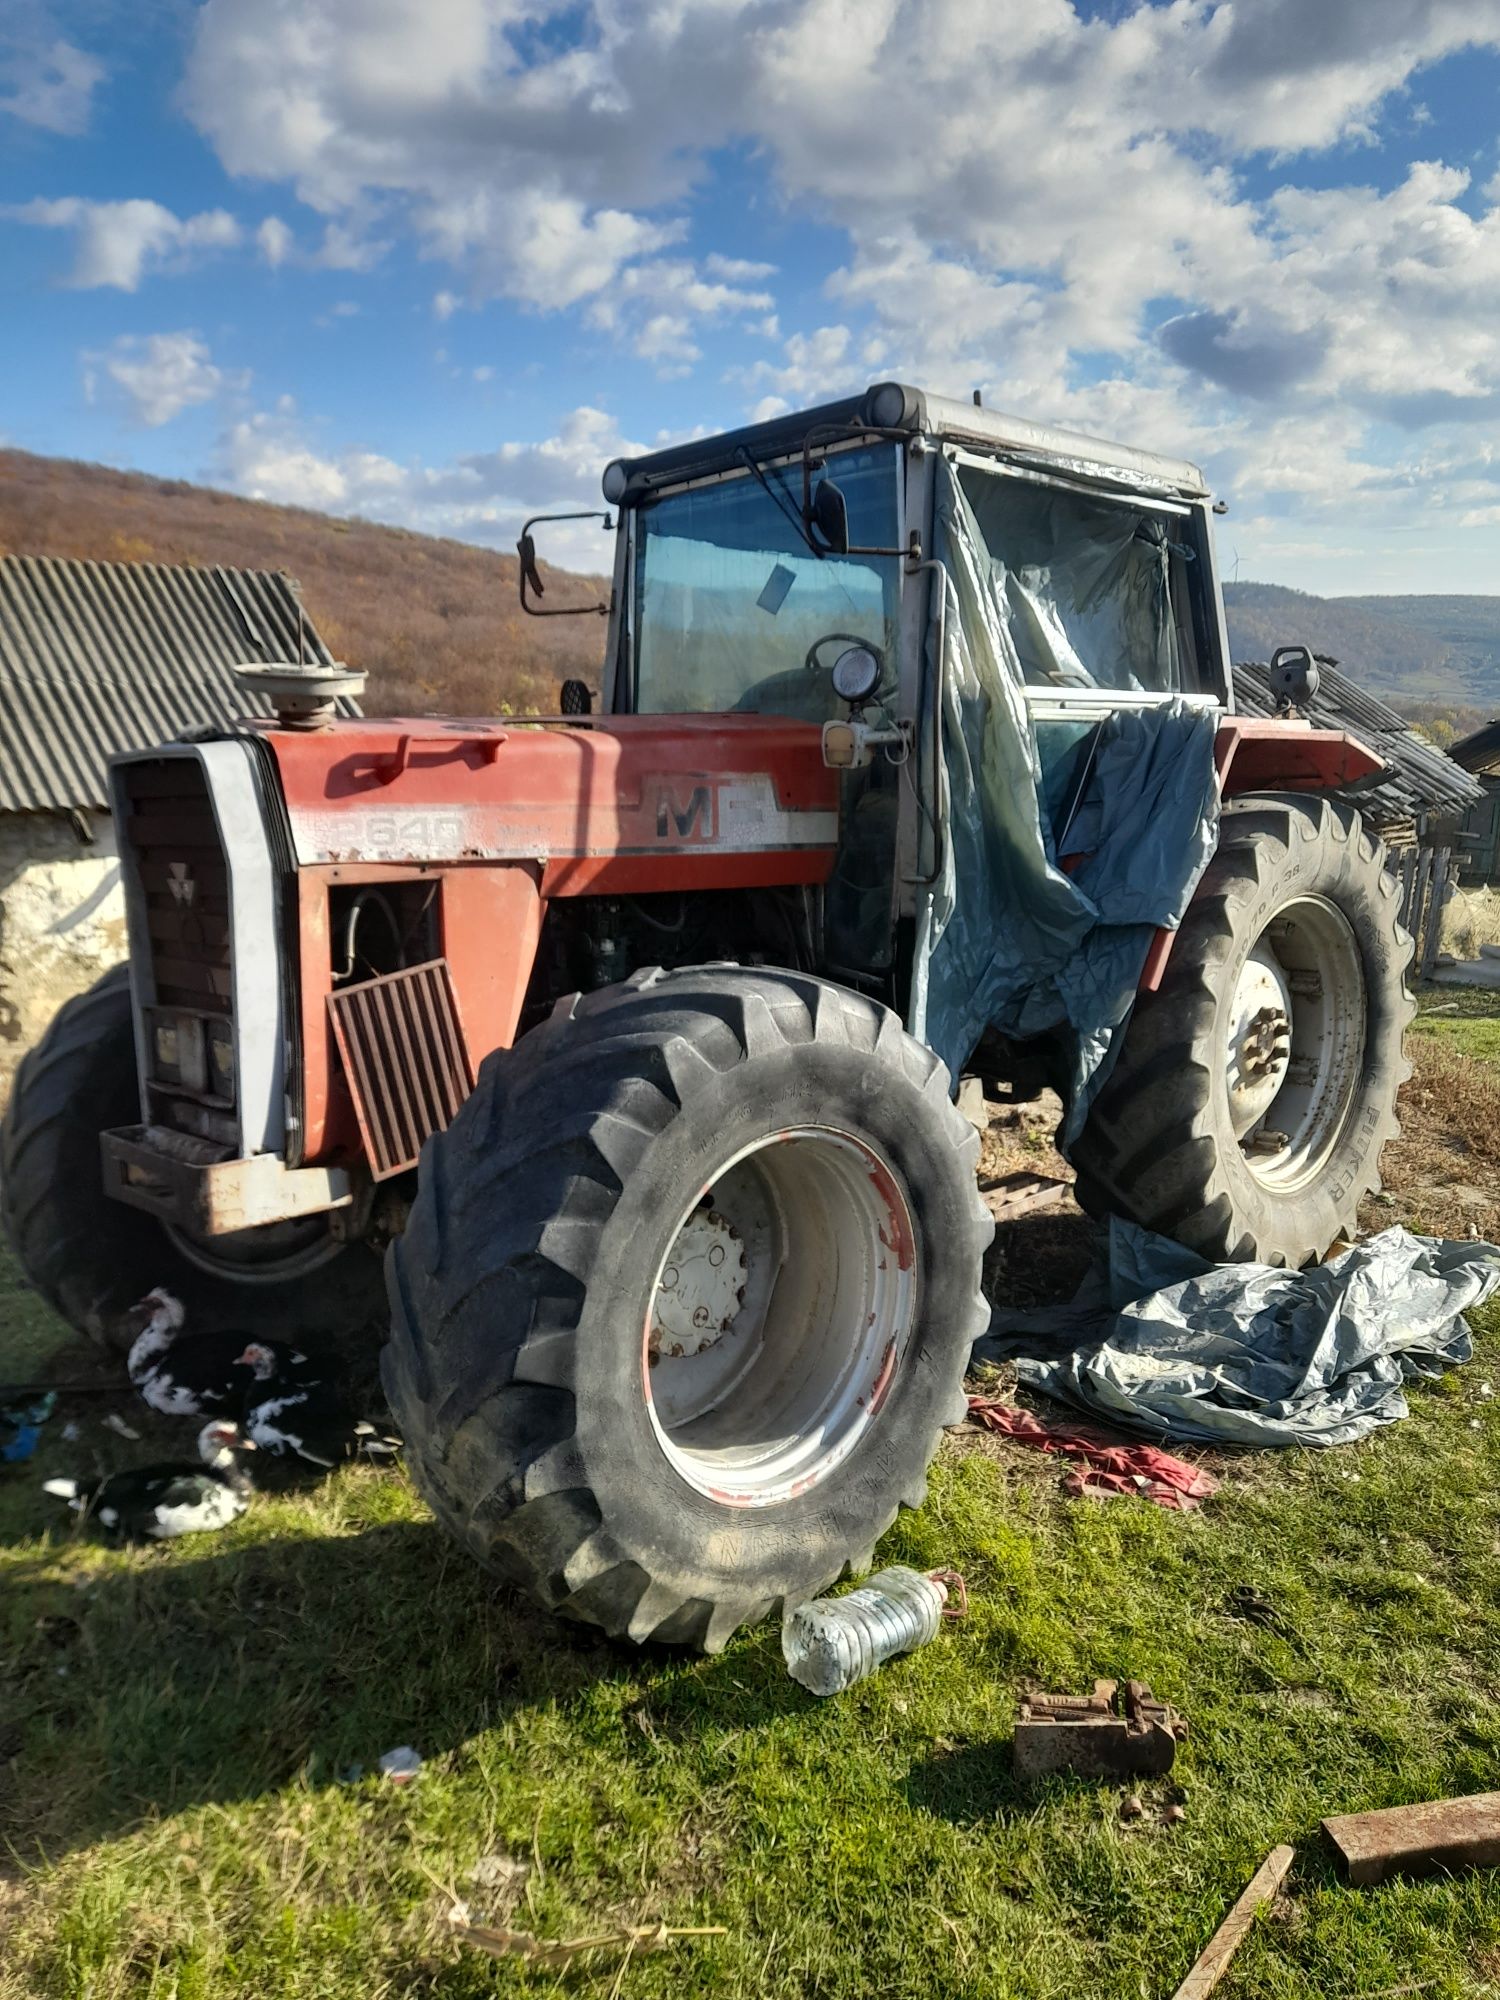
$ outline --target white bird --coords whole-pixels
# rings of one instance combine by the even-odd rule
[[[233,1422],[216,1418],[205,1426],[197,1438],[201,1465],[162,1463],[130,1468],[88,1482],[56,1477],[43,1483],[43,1492],[68,1501],[73,1510],[121,1539],[164,1540],[225,1527],[245,1511],[253,1488],[238,1461],[238,1453],[257,1448]]]

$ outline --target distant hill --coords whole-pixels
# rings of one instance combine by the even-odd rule
[[[1338,659],[1346,673],[1383,698],[1401,701],[1454,704],[1500,715],[1500,596],[1356,596],[1323,598],[1267,583],[1229,583],[1223,588],[1233,657],[1267,659],[1274,646],[1301,641]]]
[[[464,544],[305,510],[260,503],[192,484],[0,450],[0,553],[205,565],[221,564],[286,571],[301,582],[306,609],[335,655],[370,674],[364,706],[373,713],[449,712],[483,714],[523,708],[556,709],[559,681],[574,674],[596,685],[604,638],[602,618],[535,620],[519,610],[516,558]],[[560,573],[547,603],[599,603],[608,591],[605,581]]]
[[[602,618],[533,620],[518,608],[515,557],[460,543],[97,466],[0,449],[0,552],[285,569],[302,583],[306,606],[335,655],[367,670],[369,711],[484,713],[555,706],[559,681],[574,674],[596,685],[604,635]],[[1240,583],[1224,587],[1232,656],[1264,660],[1278,644],[1302,641],[1337,658],[1350,676],[1419,720],[1444,743],[1500,713],[1500,597],[1444,595],[1322,598],[1270,584]],[[549,571],[549,604],[603,602],[606,581]]]

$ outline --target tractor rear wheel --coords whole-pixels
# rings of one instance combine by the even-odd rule
[[[1270,797],[1235,801],[1223,813],[1219,847],[1184,917],[1159,990],[1136,1000],[1119,1056],[1074,1149],[1078,1199],[1092,1214],[1122,1213],[1215,1259],[1300,1267],[1355,1230],[1359,1200],[1379,1185],[1380,1150],[1398,1132],[1395,1097],[1410,1071],[1401,1044],[1415,1008],[1404,983],[1413,944],[1399,921],[1399,888],[1355,811],[1324,798]]]
[[[139,1104],[129,969],[122,964],[61,1007],[40,1041],[22,1058],[0,1128],[0,1222],[30,1284],[75,1328],[103,1346],[129,1345],[119,1329],[123,1312],[153,1286],[163,1286],[183,1301],[190,1330],[237,1327],[307,1340],[351,1335],[379,1323],[379,1261],[362,1242],[347,1243],[328,1257],[309,1256],[305,1244],[273,1237],[267,1229],[243,1233],[249,1241],[185,1242],[152,1217],[107,1196],[102,1177],[99,1134],[137,1121]],[[243,1251],[243,1263],[232,1262],[226,1251]],[[203,1268],[218,1257],[219,1270]]]
[[[980,1261],[994,1226],[975,1193],[976,1134],[950,1103],[946,1070],[878,1003],[805,974],[715,966],[639,973],[623,985],[561,1002],[550,1020],[484,1065],[476,1089],[448,1130],[428,1142],[409,1226],[387,1255],[393,1326],[382,1375],[417,1480],[442,1522],[474,1555],[553,1609],[624,1637],[718,1648],[740,1624],[819,1591],[867,1560],[901,1504],[919,1506],[942,1427],[962,1418],[964,1366],[988,1314],[979,1294]]]

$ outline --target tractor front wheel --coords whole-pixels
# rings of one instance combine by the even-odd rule
[[[1396,1132],[1396,1091],[1409,1072],[1401,1044],[1414,1007],[1404,984],[1413,944],[1399,921],[1399,892],[1378,845],[1351,809],[1323,798],[1280,797],[1239,800],[1224,809],[1219,847],[1182,922],[1160,989],[1137,1000],[1115,1065],[1074,1148],[1078,1199],[1092,1213],[1120,1212],[1215,1259],[1300,1267],[1355,1230],[1359,1200],[1379,1185],[1380,1150]]]
[[[919,1506],[942,1428],[963,1416],[962,1379],[972,1341],[985,1322],[979,1266],[993,1226],[975,1193],[976,1135],[950,1104],[947,1072],[876,1002],[803,974],[713,967],[639,973],[624,985],[562,1002],[550,1020],[484,1066],[476,1090],[447,1131],[428,1142],[410,1224],[387,1258],[394,1324],[383,1377],[417,1480],[442,1521],[471,1552],[550,1607],[621,1636],[718,1648],[736,1627],[864,1565],[901,1504]]]

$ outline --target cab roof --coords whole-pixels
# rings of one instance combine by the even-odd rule
[[[759,461],[800,453],[804,437],[814,428],[856,435],[870,429],[925,435],[1118,488],[1167,492],[1185,499],[1206,499],[1210,489],[1196,464],[894,383],[879,383],[859,394],[624,461],[626,504],[654,488],[730,469],[747,455]],[[826,435],[818,441],[825,446],[834,440]]]

